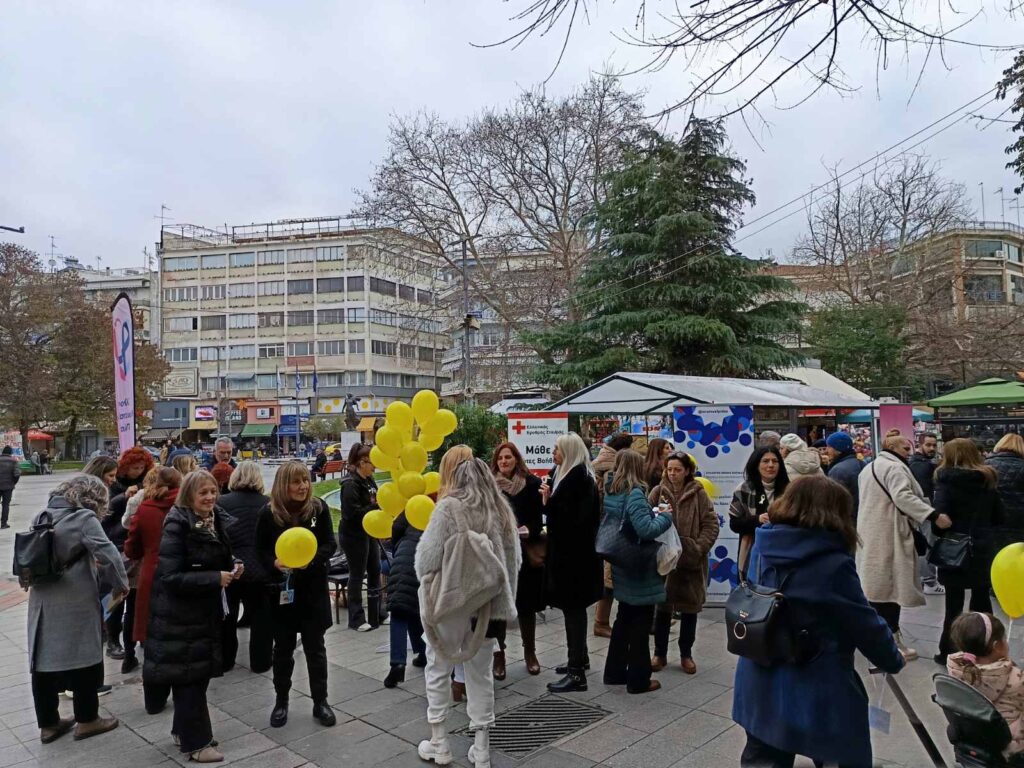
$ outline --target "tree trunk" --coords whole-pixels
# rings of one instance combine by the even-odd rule
[[[79,453],[79,447],[77,444],[77,435],[78,415],[72,415],[69,420],[66,428],[64,438],[65,450],[65,458],[69,459],[73,457],[77,459],[80,458]]]
[[[30,426],[28,422],[21,418],[18,423],[18,429],[21,434],[23,450],[23,455],[24,459],[28,460],[31,454],[31,451],[29,441],[29,434]]]

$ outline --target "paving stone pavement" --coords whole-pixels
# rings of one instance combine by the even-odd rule
[[[270,673],[256,675],[241,666],[210,684],[209,699],[214,731],[228,764],[242,768],[356,767],[373,766],[401,768],[422,765],[414,746],[429,735],[422,670],[408,666],[406,683],[390,691],[380,684],[388,670],[387,629],[361,634],[346,629],[344,625],[330,629],[326,637],[329,664],[329,701],[338,715],[338,725],[326,730],[312,720],[307,671],[300,650],[297,654],[289,723],[279,730],[268,727],[274,696]],[[652,694],[635,696],[600,682],[608,641],[590,637],[591,672],[588,692],[568,695],[606,709],[608,717],[520,761],[496,752],[491,756],[494,768],[586,768],[597,765],[619,768],[682,768],[737,765],[745,735],[730,719],[735,662],[725,649],[722,610],[710,609],[701,614],[695,651],[699,674],[689,677],[679,670],[673,641],[669,667],[656,675],[664,688]],[[121,718],[118,730],[80,743],[66,737],[50,745],[41,745],[34,719],[26,653],[26,604],[6,598],[17,593],[7,576],[0,587],[0,767],[95,768],[170,766],[185,762],[170,740],[171,709],[152,717],[144,712],[139,673],[120,675],[120,662],[106,661],[107,680],[115,689],[101,700],[101,711]],[[930,661],[941,626],[942,598],[930,597],[928,607],[904,612],[904,632],[923,655],[900,675],[900,683],[952,766],[941,713],[930,700],[932,674],[940,669]],[[564,630],[559,612],[549,610],[546,621],[538,624],[537,651],[544,672],[535,678],[526,674],[518,635],[510,631],[508,643],[508,678],[496,685],[496,708],[500,714],[545,693],[545,684],[556,678],[552,668],[564,661]],[[926,766],[931,765],[907,721],[887,692],[882,706],[893,710],[890,734],[873,733],[876,763],[886,766]],[[16,489],[11,530],[0,535],[0,562],[11,562],[12,531],[22,529],[62,474],[46,477],[25,477]],[[456,764],[468,768],[468,739],[453,736]],[[452,730],[468,723],[463,703],[451,715]],[[247,630],[240,630],[239,662],[247,658]],[[1014,658],[1022,656],[1021,641],[1012,641]],[[62,716],[71,715],[70,701],[61,702]]]

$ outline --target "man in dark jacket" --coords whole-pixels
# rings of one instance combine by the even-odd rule
[[[216,464],[221,463],[227,464],[233,468],[237,466],[232,456],[234,449],[234,443],[229,437],[221,437],[216,441],[213,453],[207,456],[203,463],[203,468],[210,472]]]
[[[935,485],[934,476],[938,463],[936,456],[937,452],[937,440],[934,434],[924,433],[919,438],[917,450],[908,460],[908,466],[929,502],[934,504]],[[921,556],[919,560],[919,569],[922,579],[925,595],[944,594],[945,588],[938,583],[937,569],[927,562],[927,556]],[[926,523],[920,528],[930,543],[935,539],[930,524]]]
[[[310,470],[314,483],[318,480],[326,480],[326,475],[324,469],[327,463],[327,455],[321,447],[316,450],[315,460]]]
[[[844,486],[851,494],[853,501],[853,512],[856,517],[859,501],[859,490],[858,477],[865,464],[856,456],[852,439],[848,433],[842,432],[835,432],[826,439],[826,453],[829,459],[827,470],[828,477]]]
[[[13,495],[13,491],[20,477],[20,469],[18,460],[13,457],[13,452],[11,446],[5,446],[0,454],[0,504],[2,504],[2,517],[0,517],[0,528],[5,529],[10,527],[8,522],[10,507]]]

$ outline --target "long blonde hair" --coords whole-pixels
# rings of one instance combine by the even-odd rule
[[[972,440],[965,438],[955,438],[944,445],[942,459],[936,471],[937,475],[950,468],[960,468],[978,471],[984,475],[986,483],[989,487],[995,487],[997,480],[997,474],[991,466],[985,464],[983,455],[978,447]]]
[[[613,495],[625,493],[637,487],[646,490],[647,486],[644,479],[645,469],[644,459],[639,453],[629,448],[618,452],[612,473],[612,479],[606,493]]]
[[[270,495],[270,503],[275,522],[282,527],[290,527],[293,521],[293,517],[287,506],[290,502],[289,489],[291,481],[301,474],[310,482],[310,492],[299,513],[299,520],[303,522],[310,520],[319,507],[318,501],[312,492],[312,485],[309,470],[302,461],[290,460],[281,465],[276,472]]]
[[[556,438],[556,445],[563,457],[562,463],[559,467],[552,487],[552,491],[556,490],[561,482],[567,477],[571,470],[578,466],[583,466],[591,477],[595,477],[591,462],[589,452],[581,437],[577,433],[571,432]]]
[[[1007,433],[995,444],[994,448],[995,452],[1009,452],[1019,457],[1024,458],[1024,439],[1018,433]]]
[[[198,468],[198,464],[194,456],[190,454],[186,455],[180,454],[171,461],[171,466],[184,476],[189,474]]]
[[[443,455],[439,465],[440,484],[437,496],[439,500],[447,495],[452,484],[456,468],[463,463],[474,458],[473,449],[464,443],[453,446]]]

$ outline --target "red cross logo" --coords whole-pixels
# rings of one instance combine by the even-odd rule
[[[525,428],[521,421],[517,421],[513,429],[513,430],[517,435],[521,435]]]

